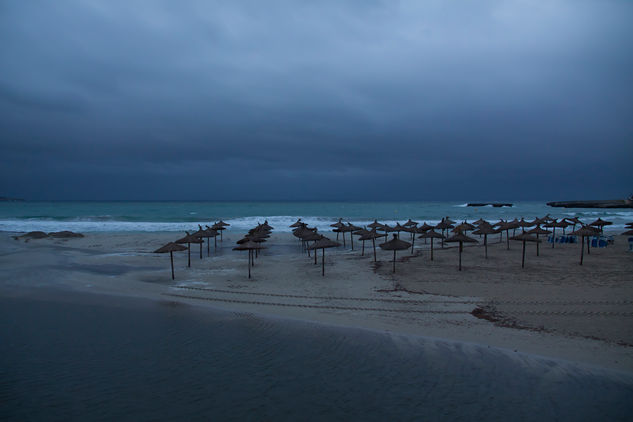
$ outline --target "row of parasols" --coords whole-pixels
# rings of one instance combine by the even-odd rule
[[[430,259],[433,260],[433,239],[440,239],[442,249],[445,243],[459,243],[459,265],[457,269],[462,270],[461,262],[464,243],[478,243],[477,239],[467,236],[468,232],[484,237],[485,258],[488,259],[488,235],[500,234],[499,242],[503,241],[503,232],[506,232],[507,249],[511,248],[509,240],[521,241],[523,246],[522,255],[522,269],[525,265],[525,250],[527,241],[536,243],[536,254],[539,255],[539,236],[551,234],[555,239],[557,227],[565,233],[566,228],[573,226],[570,235],[582,237],[580,265],[584,262],[584,238],[601,234],[604,227],[613,223],[599,219],[586,225],[576,217],[558,220],[547,216],[529,221],[524,219],[508,221],[502,220],[493,224],[481,219],[471,223],[465,221],[459,224],[447,217],[442,219],[437,225],[421,224],[410,219],[405,223],[392,226],[375,221],[365,227],[359,227],[349,223],[343,223],[342,219],[331,225],[337,236],[336,242],[319,233],[317,227],[311,228],[299,219],[291,226],[293,235],[301,240],[303,248],[309,253],[314,250],[315,265],[317,262],[317,250],[322,249],[322,275],[325,275],[325,249],[341,246],[338,241],[341,234],[343,242],[342,247],[346,247],[346,233],[349,233],[352,251],[355,234],[362,243],[362,255],[364,255],[365,241],[372,241],[374,262],[376,262],[376,239],[388,237],[389,233],[393,233],[393,239],[378,245],[382,250],[393,251],[393,270],[395,274],[396,252],[409,249],[413,252],[416,238],[430,240]],[[194,233],[186,232],[186,236],[157,249],[155,253],[170,253],[172,279],[174,279],[173,252],[188,250],[188,266],[191,267],[191,244],[199,244],[201,260],[203,239],[207,238],[207,255],[210,255],[210,237],[214,238],[215,249],[217,246],[217,236],[222,242],[222,233],[230,224],[220,221],[211,226],[201,227]],[[237,245],[233,250],[248,250],[248,276],[251,277],[251,269],[255,264],[255,259],[273,229],[267,221],[249,230],[247,235],[237,241]],[[400,232],[411,233],[411,243],[400,239]],[[626,225],[628,231],[621,234],[628,235],[633,234],[633,222]],[[521,229],[521,234],[516,234],[517,229]],[[590,253],[589,242],[586,249]],[[551,227],[552,231],[542,229]],[[575,230],[576,225],[580,225],[579,229]],[[554,241],[551,248],[555,247]]]
[[[509,240],[521,241],[523,246],[522,255],[522,268],[525,268],[525,248],[527,242],[533,242],[537,244],[536,252],[539,256],[539,236],[550,234],[555,238],[556,234],[556,228],[561,228],[564,236],[566,227],[573,226],[571,235],[578,236],[582,238],[580,265],[584,262],[584,238],[601,234],[604,227],[613,223],[599,219],[586,225],[576,217],[559,220],[546,216],[529,221],[524,219],[508,221],[502,220],[493,224],[481,219],[471,223],[465,221],[459,224],[447,217],[442,219],[437,225],[421,224],[410,219],[405,223],[392,226],[380,223],[376,220],[364,228],[356,226],[350,223],[343,223],[341,219],[336,223],[330,225],[337,234],[337,241],[339,234],[343,236],[343,246],[345,246],[345,234],[349,233],[352,250],[355,235],[359,236],[358,240],[363,242],[362,255],[364,255],[365,241],[372,241],[374,260],[376,262],[376,239],[386,237],[391,233],[395,232],[392,239],[378,245],[382,250],[393,251],[393,270],[395,274],[396,252],[400,250],[406,250],[410,248],[413,254],[416,234],[418,239],[431,239],[430,257],[433,261],[433,239],[441,239],[443,249],[445,243],[459,243],[459,262],[458,269],[462,271],[461,258],[464,243],[478,243],[477,239],[467,236],[467,232],[484,237],[485,258],[488,259],[488,236],[499,233],[501,242],[504,230],[506,234],[507,249],[511,248]],[[323,249],[327,248],[340,246],[339,242],[335,242],[318,233],[317,228],[310,228],[300,219],[289,227],[294,227],[293,234],[300,239],[302,243],[315,242],[305,249]],[[411,234],[411,243],[400,239],[400,232],[407,232]],[[633,234],[633,223],[627,223],[628,231],[621,234]],[[322,274],[324,274],[324,260],[322,259]],[[521,229],[521,233],[517,236],[516,229]],[[590,254],[589,241],[587,241],[587,249]],[[552,228],[551,232],[541,227]],[[581,225],[579,229],[575,231],[576,225]],[[508,233],[513,230],[513,237]],[[449,236],[449,229],[453,234]],[[555,247],[554,241],[551,248]]]
[[[214,249],[217,249],[217,237],[220,236],[220,241],[223,241],[223,231],[231,225],[220,220],[209,227],[208,224],[204,230],[199,224],[199,230],[193,233],[185,232],[187,235],[173,242],[170,242],[154,251],[154,253],[169,253],[170,255],[172,280],[176,277],[174,275],[173,252],[188,250],[188,267],[191,267],[191,244],[200,244],[200,260],[203,256],[202,251],[202,245],[205,241],[202,239],[207,238],[207,256],[210,256],[210,238],[214,238]],[[184,244],[188,245],[185,248]]]

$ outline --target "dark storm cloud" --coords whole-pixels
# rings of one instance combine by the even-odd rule
[[[385,199],[552,198],[623,196],[631,190],[633,146],[633,4],[622,1],[487,1],[449,3],[441,1],[212,2],[130,1],[4,2],[0,10],[0,194],[32,198],[177,199],[356,199],[376,197]]]

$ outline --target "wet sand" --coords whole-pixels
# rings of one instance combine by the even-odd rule
[[[325,278],[321,276],[320,255],[317,265],[301,251],[299,242],[290,234],[273,234],[252,270],[253,278],[247,279],[247,253],[230,250],[242,233],[226,232],[218,250],[207,256],[206,245],[200,260],[198,246],[192,246],[192,267],[187,269],[187,252],[174,255],[176,280],[171,280],[168,255],[152,254],[153,250],[179,237],[179,233],[88,233],[82,239],[35,239],[27,242],[13,240],[11,232],[0,235],[0,264],[3,268],[0,295],[7,297],[38,297],[51,290],[143,298],[165,303],[185,304],[195,308],[224,310],[237,314],[305,321],[333,326],[361,328],[377,332],[438,338],[497,348],[508,353],[538,355],[633,373],[633,256],[624,237],[616,237],[615,245],[600,249],[592,249],[582,266],[578,265],[580,250],[577,244],[555,245],[541,244],[541,256],[536,257],[534,245],[528,244],[525,269],[521,269],[521,244],[513,241],[508,252],[505,243],[490,242],[488,261],[483,258],[483,246],[464,247],[462,272],[457,271],[457,248],[435,249],[434,262],[429,259],[428,245],[418,239],[413,257],[409,251],[399,252],[396,275],[391,273],[391,253],[378,250],[378,265],[372,262],[370,243],[366,244],[365,257],[360,256],[361,243],[355,241],[355,250],[339,248],[326,250]]]

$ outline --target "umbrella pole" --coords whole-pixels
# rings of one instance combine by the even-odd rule
[[[353,234],[350,230],[351,249],[352,251],[354,250],[353,239]]]
[[[525,254],[526,242],[527,241],[523,240],[522,251],[522,268],[524,268]]]
[[[462,269],[461,263],[462,261],[462,242],[459,242],[459,271],[463,270]]]
[[[537,232],[536,236],[537,240],[536,245],[536,255],[539,256],[540,256],[539,253],[539,235]]]
[[[314,257],[314,265],[317,265],[318,250],[316,249],[315,248]],[[316,241],[313,243],[316,244]]]
[[[322,276],[324,276],[324,264],[325,248],[322,248]],[[316,255],[316,250],[315,253]]]
[[[584,264],[583,263],[584,249],[584,240],[585,236],[581,236],[581,252],[580,265]]]
[[[586,240],[587,246],[587,250],[589,256],[590,253],[590,239],[591,238],[587,237],[587,242]]]
[[[172,274],[172,280],[174,280],[175,279],[174,274],[173,256],[173,251],[170,251],[171,270]]]
[[[372,238],[373,249],[374,257],[374,262],[378,261],[376,259],[376,253],[375,238]]]
[[[362,249],[361,256],[364,256],[365,242],[365,240],[363,240],[362,243]]]
[[[485,259],[488,259],[487,248],[487,234],[484,234],[484,238],[485,254]]]
[[[191,247],[189,242],[188,245],[188,267],[191,267],[191,255],[190,251]]]
[[[433,238],[431,238],[431,261],[433,261]]]
[[[506,234],[507,250],[511,249],[509,247],[509,229],[506,230]]]
[[[214,248],[216,252],[217,250],[217,236],[218,235],[214,236]]]
[[[202,243],[199,244],[200,246],[199,250],[200,249],[199,253],[200,251],[200,259],[202,259]]]
[[[555,228],[557,227],[553,227],[552,246],[553,249],[555,246],[556,239],[555,232]]]
[[[412,244],[411,253],[413,256],[414,248],[415,236],[412,236]]]
[[[393,267],[393,273],[395,273],[395,269],[396,255],[396,250],[394,249]]]
[[[207,251],[208,255],[207,255],[209,258],[210,254],[210,237],[207,237]]]
[[[345,233],[346,232],[342,232],[341,235],[343,239],[344,247],[345,248],[346,248]]]
[[[250,280],[251,276],[251,258],[252,250],[248,250],[248,277]]]

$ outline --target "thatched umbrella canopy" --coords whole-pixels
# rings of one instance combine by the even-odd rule
[[[473,222],[472,224],[476,226],[478,226],[483,223],[486,223],[491,224],[489,223],[485,220],[481,218],[479,218],[479,219]]]
[[[299,219],[294,223],[289,226],[291,228],[296,228],[301,226],[305,224],[306,223],[301,222],[301,218],[297,218]]]
[[[431,239],[431,260],[433,260],[433,239],[436,238],[444,239],[445,237],[444,235],[436,232],[432,229],[429,229],[418,237],[418,238]]]
[[[370,223],[367,227],[373,230],[374,229],[379,230],[377,229],[382,229],[384,225],[380,223],[375,219],[373,223]]]
[[[267,220],[265,220],[265,222],[260,226],[263,228],[267,230],[273,231],[271,230],[275,229],[273,227],[269,225]]]
[[[174,276],[173,253],[175,251],[182,251],[187,250],[187,247],[185,247],[176,243],[172,242],[169,243],[154,251],[154,253],[165,253],[169,252],[170,256],[171,266],[172,281],[176,277]]]
[[[587,225],[582,227],[579,229],[571,233],[571,235],[580,236],[581,238],[581,256],[579,265],[583,265],[584,251],[584,245],[585,237],[588,237],[597,235],[600,233],[598,229]],[[588,238],[587,240],[587,249],[589,255],[590,253],[590,243]]]
[[[401,225],[404,227],[414,227],[418,225],[420,223],[411,220],[410,218],[409,220]]]
[[[459,242],[459,271],[463,270],[462,269],[461,262],[461,257],[463,249],[463,243],[477,243],[477,240],[473,238],[467,236],[462,233],[456,233],[456,234],[446,239],[446,243],[454,243]]]
[[[458,233],[456,232],[460,232],[464,233],[475,229],[475,226],[465,221],[458,225],[453,228],[453,232]]]
[[[600,218],[598,218],[598,219],[588,225],[590,226],[599,228],[601,233],[603,232],[603,230],[604,226],[608,225],[612,225],[614,223],[607,221],[605,221]]]
[[[315,249],[315,257],[317,253],[316,249],[322,249],[322,276],[324,276],[325,249],[327,248],[336,247],[340,246],[340,243],[333,241],[326,237],[324,237],[319,240],[317,240],[314,244],[309,246],[308,249]]]
[[[417,234],[421,234],[425,233],[429,230],[433,229],[434,226],[429,225],[428,223],[424,222],[423,224],[416,227],[416,232]],[[429,238],[424,238],[425,244],[427,243],[427,239]]]
[[[377,233],[376,229],[373,229],[360,237],[359,239],[364,242],[366,240],[372,240],[373,247],[374,261],[375,263],[376,261],[376,248],[375,239],[383,237],[387,236],[386,235]]]
[[[443,220],[434,227],[436,229],[440,229],[442,233],[442,235],[444,235],[444,231],[454,227],[454,222],[448,222],[451,220],[445,219],[441,219]],[[441,244],[442,248],[444,247],[444,238],[443,236]]]
[[[531,221],[527,221],[522,217],[518,224],[523,230],[524,233],[525,231],[525,229],[530,227],[534,227],[536,224],[536,222],[535,221],[529,222]]]
[[[175,241],[174,243],[180,244],[184,244],[187,243],[188,255],[188,267],[191,267],[191,253],[190,255],[191,249],[191,243],[200,244],[200,245],[204,242],[201,238],[194,236],[186,232],[186,236]]]
[[[442,219],[442,220],[448,223],[449,224],[455,225],[457,223],[448,217],[448,216]]]
[[[510,239],[513,240],[518,241],[522,241],[522,263],[521,267],[524,268],[525,256],[526,242],[535,242],[537,243],[542,242],[533,235],[526,233],[521,233],[520,235],[514,236]]]
[[[255,266],[254,265],[253,251],[256,250],[265,249],[265,247],[254,241],[250,240],[243,243],[233,248],[233,250],[248,250],[248,278],[251,279],[251,266]]]
[[[498,230],[493,228],[489,223],[481,223],[478,228],[478,229],[472,232],[474,234],[478,235],[482,235],[484,236],[485,258],[486,259],[488,258],[487,249],[487,236],[490,234],[494,234],[498,232]]]
[[[381,249],[386,250],[393,250],[393,273],[395,273],[396,251],[408,249],[411,245],[411,243],[404,241],[400,240],[397,234],[394,234],[392,239],[390,241],[383,243],[379,245]]]
[[[388,235],[388,233],[392,233],[392,232],[396,231],[394,227],[392,227],[387,224],[383,224],[382,230],[385,232],[385,235]]]
[[[550,234],[551,232],[549,231],[544,229],[537,225],[535,228],[528,231],[525,233],[536,235],[536,239],[539,239],[539,236],[542,235]],[[537,248],[536,246],[537,256],[539,256],[540,255],[539,250],[539,243],[541,242],[537,242]]]

